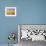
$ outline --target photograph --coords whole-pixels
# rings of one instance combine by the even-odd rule
[[[16,16],[16,7],[5,7],[5,16]]]

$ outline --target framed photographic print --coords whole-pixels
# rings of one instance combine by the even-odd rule
[[[5,7],[5,16],[16,16],[16,7]]]

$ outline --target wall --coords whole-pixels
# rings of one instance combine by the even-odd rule
[[[46,0],[6,0],[2,1],[2,0],[0,2],[0,44],[7,44],[8,42],[7,35],[8,37],[9,32],[16,32],[16,35],[18,31],[17,28],[17,24],[46,24]],[[7,7],[8,6],[15,6],[17,9],[17,16],[15,17],[7,17],[6,18],[5,13],[4,10],[5,12],[5,7]],[[17,40],[16,38],[16,42],[17,44]]]

